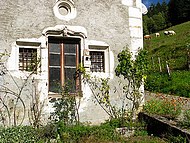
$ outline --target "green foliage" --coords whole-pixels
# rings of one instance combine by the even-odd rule
[[[178,101],[172,98],[172,99],[164,97],[163,95],[161,98],[157,99],[152,99],[148,101],[146,102],[148,103],[145,103],[143,110],[148,113],[151,114],[156,115],[160,115],[167,118],[171,119],[175,119],[176,118],[180,115],[182,108],[181,102]]]
[[[54,112],[51,113],[51,119],[52,117],[55,121],[59,121],[61,120],[63,121],[65,125],[75,124],[79,122],[78,109],[79,108],[77,103],[76,98],[77,95],[70,95],[70,90],[69,85],[65,85],[64,87],[59,87],[61,88],[60,91],[61,91],[60,93],[62,97],[57,99],[52,99],[51,101],[53,104]]]
[[[179,125],[185,128],[190,128],[190,109],[186,110],[185,110],[183,114],[183,118],[180,122]]]
[[[38,130],[33,128],[29,126],[16,126],[18,127],[14,127],[4,128],[0,127],[0,142],[3,143],[27,143],[25,142],[30,143],[43,143],[44,141],[44,140],[39,138],[38,131]]]
[[[49,143],[53,142],[58,143],[89,143],[118,142],[128,142],[128,139],[122,136],[117,132],[116,133],[116,129],[118,126],[119,121],[113,120],[115,121],[108,121],[98,126],[92,126],[80,124],[76,125],[65,125],[64,121],[59,121],[55,123],[50,123],[47,125],[38,129],[30,127],[31,126],[20,126],[8,128],[0,128],[0,142],[3,143]],[[143,136],[143,138],[139,138],[137,142],[149,141],[153,142],[154,141],[158,141],[158,139],[149,139],[149,136],[147,136],[147,132],[145,131],[145,127],[143,124],[136,122],[137,123],[132,122],[128,123],[128,127],[137,129],[135,133],[135,138],[129,140],[133,141],[140,136]]]
[[[143,33],[144,35],[154,33],[164,29],[170,25],[169,21],[168,20],[168,6],[166,2],[161,3],[163,4],[157,3],[156,5],[152,4],[148,9],[148,13],[147,14],[143,16],[143,26],[144,30]]]
[[[169,11],[169,19],[173,25],[179,24],[190,20],[190,0],[170,0],[169,5],[168,3]]]
[[[162,31],[160,32],[161,36],[157,38],[153,38],[149,40],[144,41],[144,47],[148,52],[148,61],[151,68],[150,68],[145,87],[145,89],[150,91],[157,92],[161,92],[169,94],[173,94],[185,97],[190,97],[190,87],[189,89],[190,82],[189,65],[188,66],[189,61],[188,50],[189,52],[190,34],[189,30],[190,28],[190,22],[185,23],[169,28],[172,29],[176,32],[176,35],[170,36],[165,36]],[[171,77],[168,77],[166,67],[166,61],[168,62],[171,74]],[[158,63],[158,58],[160,58],[160,63],[162,70],[162,72],[160,72],[160,67]]]
[[[140,49],[139,50],[136,56],[135,54],[135,59],[133,59],[132,54],[126,46],[118,55],[118,62],[119,62],[115,70],[116,74],[116,76],[121,76],[129,82],[123,86],[124,93],[127,99],[131,101],[132,101],[132,107],[131,111],[133,116],[135,116],[135,113],[138,109],[140,105],[142,95],[140,91],[140,88],[146,78],[146,74],[148,70],[148,65],[146,57],[148,51]]]
[[[154,33],[169,27],[172,25],[174,25],[189,21],[190,13],[190,1],[188,0],[170,0],[168,4],[164,1],[160,4],[159,2],[156,4],[150,4],[152,5],[148,8],[148,12],[147,14],[143,16],[143,24],[144,32],[143,30],[144,35]]]
[[[117,141],[122,139],[120,135],[115,131],[115,127],[111,126],[109,125],[111,124],[103,124],[99,126],[91,126],[79,124],[77,125],[66,126],[65,127],[64,122],[61,121],[57,123],[58,128],[57,130],[60,137],[60,141],[62,142],[66,142],[70,143],[71,142],[75,143],[80,142],[84,142],[88,139],[93,137],[93,141],[91,142],[111,141]]]
[[[58,134],[57,130],[58,128],[57,124],[53,122],[52,124],[51,122],[46,125],[39,128],[38,136],[43,139],[47,141],[50,141],[52,139],[57,139],[58,138]]]
[[[170,77],[165,73],[166,74],[156,73],[150,73],[147,78],[146,84],[145,85],[145,89],[154,92],[159,92],[163,93],[176,95],[184,97],[190,97],[190,86],[189,88],[190,82],[190,75],[189,71],[175,71],[177,72],[172,72]]]
[[[186,138],[180,135],[176,136],[170,135],[168,137],[168,142],[175,143],[187,143],[187,142]]]
[[[147,136],[148,134],[149,133],[145,130],[136,130],[134,135],[137,136]]]
[[[64,122],[60,121],[57,124],[57,131],[60,137],[61,142],[77,142],[82,139],[82,137],[88,136],[87,137],[90,135],[90,127],[81,125],[76,125],[72,126],[74,125],[68,126],[68,125],[66,126]]]
[[[164,13],[162,12],[157,13],[159,14],[153,15],[153,17],[152,17],[155,22],[155,31],[159,31],[165,28],[166,28],[166,20],[164,16]]]
[[[143,81],[146,77],[146,74],[148,69],[148,65],[146,57],[148,51],[140,49],[138,52],[138,55],[135,56],[135,60],[132,60],[132,52],[131,54],[126,46],[118,55],[118,60],[119,64],[117,66],[115,71],[117,76],[121,76],[120,75],[124,77],[125,80],[126,78],[129,82],[129,83],[133,82],[131,83],[138,88],[140,87]]]

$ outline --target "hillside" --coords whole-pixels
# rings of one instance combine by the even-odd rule
[[[157,63],[156,60],[159,56],[163,67],[166,61],[168,61],[171,70],[186,70],[187,68],[187,49],[189,49],[190,51],[190,21],[185,23],[171,27],[165,30],[174,30],[176,33],[176,35],[168,36],[164,35],[164,31],[160,31],[160,37],[155,37],[155,35],[151,35],[153,39],[149,40],[144,40],[144,49],[148,50],[149,54],[149,58],[152,59],[152,57],[155,61],[153,62]]]
[[[162,31],[159,31],[160,35],[160,37],[156,37],[152,33],[152,39],[148,40],[144,40],[144,47],[148,52],[148,59],[150,67],[149,73],[147,79],[147,81],[145,85],[145,89],[154,92],[160,92],[177,95],[179,96],[190,97],[190,21],[185,23],[171,27]],[[174,30],[176,33],[176,35],[167,36],[162,33],[166,30]]]

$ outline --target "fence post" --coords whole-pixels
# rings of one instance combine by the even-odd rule
[[[154,62],[154,58],[152,57],[151,56],[153,68],[153,71],[155,71],[155,67],[154,64],[155,66]]]
[[[166,60],[166,67],[168,75],[170,76],[170,71],[168,62]]]
[[[188,70],[190,70],[190,56],[189,49],[187,49],[187,62]]]
[[[160,57],[158,57],[158,60],[160,72],[162,72],[161,62],[160,61]]]

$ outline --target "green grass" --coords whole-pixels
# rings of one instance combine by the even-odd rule
[[[145,85],[145,89],[150,91],[153,92],[159,92],[163,93],[176,95],[184,97],[190,97],[190,72],[188,71],[174,71],[176,72],[172,72],[170,78],[167,73],[162,73],[162,74],[158,72],[154,73],[150,73],[147,78],[146,84]]]
[[[163,68],[164,66],[166,61],[168,61],[171,70],[183,70],[187,69],[187,49],[189,49],[190,50],[190,46],[189,47],[186,45],[190,44],[190,21],[167,29],[165,30],[174,30],[176,33],[176,35],[168,36],[164,35],[164,31],[160,31],[161,36],[156,38],[153,34],[152,37],[154,37],[150,40],[144,40],[144,49],[148,50],[149,54],[149,59],[152,65],[152,56],[153,58],[155,63],[158,63],[158,57],[160,58]]]
[[[152,39],[150,40],[144,40],[144,47],[148,52],[148,59],[150,66],[150,71],[147,82],[148,82],[146,89],[151,91],[169,93],[176,94],[180,96],[190,97],[189,92],[190,81],[190,76],[188,72],[185,72],[189,70],[188,63],[188,59],[190,62],[190,21],[182,24],[171,27],[167,29],[166,30],[174,30],[176,33],[176,35],[167,36],[162,32],[166,31],[164,30],[160,32],[160,37],[156,37],[152,33]],[[167,61],[169,68],[169,70],[172,75],[172,80],[167,78],[166,74],[168,71],[166,67],[166,61]],[[160,67],[162,72],[160,75]],[[157,59],[160,59],[160,63],[159,65],[159,60]],[[188,54],[188,50],[189,52],[189,57]]]
[[[118,134],[115,130],[115,127],[108,124],[103,124],[99,126],[86,126],[82,125],[78,126],[56,126],[58,127],[55,131],[55,128],[54,130],[55,124],[51,124],[51,126],[45,126],[39,129],[36,129],[30,126],[21,126],[6,128],[0,126],[0,143],[38,143],[53,142],[51,141],[53,138],[54,142],[61,143],[63,142],[68,143],[72,142],[73,143],[126,143],[133,143],[131,142],[138,143],[164,143],[166,142],[162,139],[157,137],[151,136],[147,134],[146,130],[138,130],[138,133],[134,136],[129,137],[131,138],[127,138]],[[56,136],[59,134],[59,137]]]

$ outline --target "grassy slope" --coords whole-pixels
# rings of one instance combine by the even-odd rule
[[[148,58],[151,66],[149,75],[148,76],[147,81],[147,85],[145,86],[146,90],[152,91],[155,92],[161,92],[166,93],[173,94],[186,97],[190,97],[190,72],[188,69],[187,58],[188,60],[188,48],[190,54],[190,21],[185,23],[171,27],[165,30],[174,30],[176,33],[176,35],[170,36],[165,36],[161,30],[160,33],[160,37],[155,38],[155,35],[152,35],[152,39],[150,40],[144,40],[144,48],[149,51]],[[171,75],[169,78],[166,72],[166,61],[168,61],[170,70],[171,71]],[[159,70],[158,61],[158,57],[160,58],[162,71],[160,74]],[[153,66],[153,62],[154,60],[154,64]],[[189,60],[190,62],[190,57]]]
[[[158,61],[157,59],[159,56],[163,65],[164,65],[166,60],[169,62],[171,70],[172,69],[179,69],[181,70],[185,68],[187,59],[187,45],[190,44],[190,21],[176,26],[171,27],[165,30],[174,30],[176,33],[176,35],[170,36],[165,36],[163,32],[165,31],[160,31],[160,37],[157,37],[156,39],[155,35],[152,35],[152,39],[150,40],[144,40],[144,48],[149,51],[149,58],[153,57],[155,59],[155,63],[159,62]],[[189,45],[189,49],[190,51],[190,47]]]

